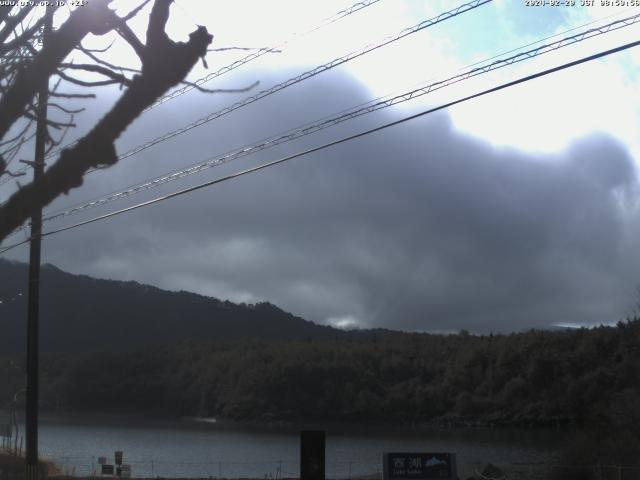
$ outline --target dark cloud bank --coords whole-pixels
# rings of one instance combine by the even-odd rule
[[[629,313],[640,278],[640,264],[633,245],[640,235],[635,168],[625,148],[604,134],[577,140],[565,153],[537,158],[512,149],[497,149],[454,130],[447,115],[440,113],[288,164],[47,240],[46,260],[68,270],[104,277],[136,280],[172,289],[184,289],[234,300],[267,300],[315,322],[355,320],[359,326],[428,331],[509,331],[560,324],[594,324],[614,322]],[[260,124],[290,126],[283,119],[300,114],[301,98],[310,112],[321,105],[334,112],[346,103],[330,99],[348,95],[352,105],[365,95],[342,78],[340,83],[315,84],[313,98],[306,89],[295,90],[282,102],[264,102],[257,117],[253,112],[218,130],[232,132],[237,146],[265,134],[257,131]],[[147,158],[126,174],[147,176],[167,169],[149,165]],[[194,135],[182,148],[196,150],[217,129]],[[281,154],[298,150],[299,144],[280,149]]]

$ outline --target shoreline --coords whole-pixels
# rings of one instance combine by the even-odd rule
[[[579,425],[574,419],[550,418],[543,421],[539,419],[520,419],[513,421],[497,419],[490,420],[481,417],[453,416],[424,421],[416,421],[412,422],[395,420],[386,421],[340,420],[321,421],[315,420],[255,419],[243,420],[209,417],[160,415],[148,412],[137,413],[133,412],[50,411],[43,410],[39,415],[40,422],[44,424],[81,424],[89,422],[96,424],[119,424],[125,425],[130,422],[139,425],[166,427],[193,427],[197,429],[235,430],[248,428],[258,430],[280,430],[285,431],[303,429],[307,430],[316,429],[334,431],[357,431],[368,432],[391,431],[401,433],[452,429],[459,430],[524,430],[589,431],[588,426]],[[24,423],[24,411],[18,411],[18,421]],[[5,412],[0,409],[0,416]]]

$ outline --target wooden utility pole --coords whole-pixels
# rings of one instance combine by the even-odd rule
[[[38,416],[39,394],[38,390],[39,378],[39,306],[41,250],[42,210],[40,207],[31,218],[31,236],[29,266],[27,336],[27,376],[26,399],[26,480],[38,480]],[[47,131],[48,81],[47,77],[42,79],[42,83],[38,92],[36,140],[33,166],[35,183],[43,175],[45,165],[44,161]],[[53,9],[47,7],[42,39],[43,48],[52,30]]]

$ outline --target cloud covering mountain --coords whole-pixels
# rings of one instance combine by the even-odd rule
[[[341,326],[381,327],[425,331],[508,331],[559,324],[595,324],[615,322],[629,313],[634,301],[640,263],[633,247],[640,233],[636,169],[626,147],[604,132],[577,139],[566,151],[541,155],[494,146],[456,130],[446,113],[431,116],[212,188],[45,240],[44,260],[74,272],[118,279],[132,279],[170,289],[181,289],[238,301],[268,301],[309,320]],[[169,166],[193,161],[298,124],[306,111],[327,113],[368,98],[362,86],[347,76],[293,88],[280,102],[265,102],[257,115],[254,110],[241,111],[230,121],[199,129],[112,170],[88,177],[84,196],[164,172]],[[383,112],[320,138],[283,146],[257,159],[266,160],[301,150],[307,146],[398,117],[400,112]],[[135,127],[133,144],[151,135],[165,119],[160,113]],[[248,165],[240,162],[188,180],[192,183]],[[198,102],[190,98],[184,110],[197,114]],[[212,102],[230,103],[223,95]]]

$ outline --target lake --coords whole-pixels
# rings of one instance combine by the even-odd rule
[[[89,474],[98,468],[98,457],[103,456],[112,464],[115,450],[124,451],[124,464],[131,464],[132,476],[270,478],[295,477],[299,475],[299,429],[288,427],[248,426],[229,423],[207,423],[190,420],[180,421],[141,420],[126,417],[44,416],[40,418],[39,443],[40,455],[53,460],[68,474]],[[460,474],[488,461],[498,465],[531,464],[518,467],[524,469],[543,469],[545,464],[553,463],[565,435],[553,430],[523,429],[394,429],[377,427],[343,425],[326,428],[326,478],[349,478],[353,476],[381,474],[382,452],[456,452]]]

